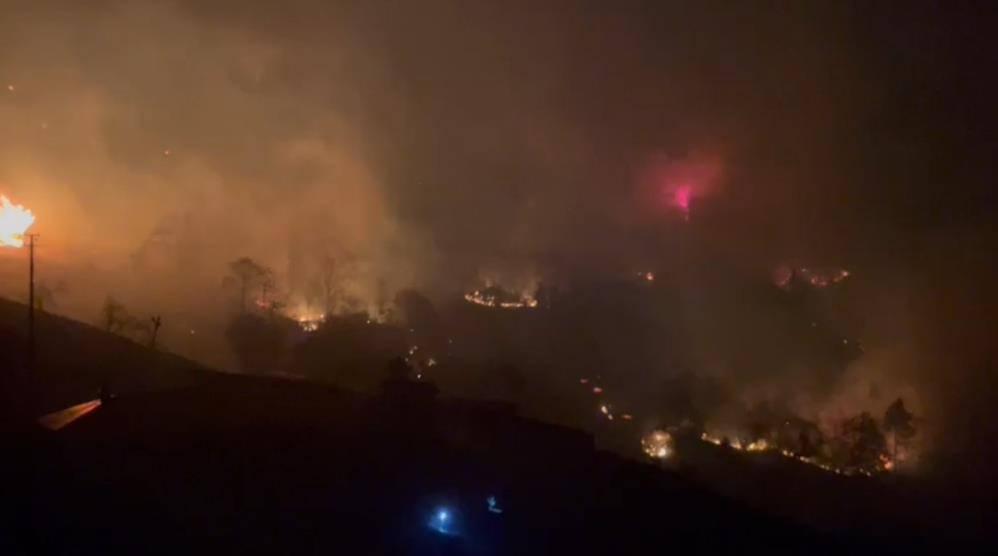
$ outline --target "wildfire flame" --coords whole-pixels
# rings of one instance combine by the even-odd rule
[[[471,303],[491,308],[512,309],[536,308],[538,305],[538,301],[525,293],[516,301],[502,301],[498,299],[493,295],[476,290],[475,291],[464,295],[465,300]]]
[[[765,439],[759,439],[746,444],[739,439],[724,439],[718,436],[703,432],[700,437],[702,441],[718,446],[726,446],[736,451],[759,452],[776,452],[789,459],[794,459],[821,469],[827,472],[850,476],[858,473],[867,476],[873,476],[872,472],[866,469],[840,468],[821,461],[814,457],[806,457],[784,448],[779,450]],[[890,472],[894,470],[895,464],[885,453],[879,456],[881,472]]]
[[[15,205],[4,195],[0,195],[0,246],[18,248],[22,247],[24,243],[23,237],[27,231],[34,222],[35,218],[31,211],[25,208],[21,205]]]
[[[660,459],[671,457],[673,441],[672,437],[668,432],[660,430],[656,430],[641,438],[641,444],[643,452],[650,457]]]

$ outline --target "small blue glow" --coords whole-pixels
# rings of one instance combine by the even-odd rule
[[[500,514],[504,511],[500,508],[499,509],[495,496],[488,496],[487,499],[488,511],[492,513]]]
[[[435,511],[432,518],[428,524],[430,528],[439,533],[447,535],[451,535],[455,534],[452,524],[453,516],[450,510],[446,508],[440,508]]]

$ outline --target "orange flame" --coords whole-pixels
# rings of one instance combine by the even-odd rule
[[[31,211],[20,205],[15,205],[4,195],[0,195],[0,246],[6,247],[21,248],[24,243],[23,236],[34,222],[35,218]]]

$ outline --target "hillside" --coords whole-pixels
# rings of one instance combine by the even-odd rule
[[[66,318],[42,312],[36,316],[36,371],[34,377],[35,412],[41,414],[96,397],[101,385],[107,385],[116,392],[124,394],[188,386],[203,380],[208,371],[202,365],[166,352],[150,350],[130,340],[107,333],[93,326]],[[11,368],[23,368],[26,360],[26,333],[27,309],[25,305],[0,298],[0,351],[5,365]]]
[[[880,497],[886,507],[890,490],[868,483],[850,483],[841,478],[823,479],[812,470],[721,455],[696,455],[672,470],[635,462],[595,449],[591,434],[519,417],[511,405],[444,398],[425,383],[386,381],[381,395],[363,395],[300,380],[215,373],[179,357],[154,351],[80,323],[44,314],[39,320],[38,407],[47,411],[90,399],[107,383],[116,397],[57,432],[19,428],[12,467],[5,472],[20,511],[12,522],[10,553],[160,553],[209,549],[224,553],[416,553],[471,554],[634,553],[656,549],[723,553],[746,550],[788,553],[938,548],[930,531],[910,531],[901,519],[885,528],[863,521],[878,512],[853,511],[856,523],[834,522],[815,528],[830,503],[838,514],[868,497]],[[25,307],[7,302],[0,305],[0,333],[6,358],[16,364],[24,340],[17,327]],[[760,488],[768,493],[769,503],[759,500]]]

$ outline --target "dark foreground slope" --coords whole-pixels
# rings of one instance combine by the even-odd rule
[[[102,385],[110,385],[117,391],[128,393],[160,390],[194,384],[211,374],[202,365],[169,353],[151,350],[130,340],[73,320],[41,312],[36,317],[36,354],[35,369],[27,383],[18,383],[17,393],[7,391],[16,399],[4,401],[10,404],[31,404],[35,413],[46,413],[94,397]],[[10,375],[26,365],[26,335],[27,307],[21,304],[0,298],[0,364],[9,369],[4,378],[6,383],[23,378]]]
[[[442,399],[427,384],[390,380],[380,396],[365,396],[302,381],[212,373],[180,358],[148,350],[78,323],[46,316],[41,319],[39,371],[31,382],[41,409],[88,400],[101,384],[111,384],[117,397],[59,431],[45,431],[26,419],[5,421],[9,452],[2,469],[7,512],[0,528],[0,553],[81,554],[222,553],[314,554],[628,554],[653,552],[770,553],[909,552],[937,548],[899,536],[876,539],[850,528],[819,531],[745,507],[680,474],[597,451],[589,434],[519,418],[509,406]],[[15,326],[0,326],[4,346],[5,390],[14,401],[25,383],[9,379],[20,362],[21,339]]]
[[[517,418],[504,407],[431,400],[419,387],[366,399],[305,383],[265,378],[218,376],[194,388],[127,396],[109,403],[57,433],[36,436],[29,482],[30,503],[23,513],[26,543],[43,553],[154,553],[211,549],[225,553],[403,553],[514,554],[537,553],[631,553],[668,547],[730,552],[751,548],[796,552],[835,548],[856,540],[820,536],[790,524],[758,515],[658,468],[630,462],[594,450],[588,435]],[[501,512],[489,511],[489,496]]]

